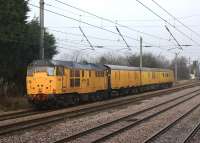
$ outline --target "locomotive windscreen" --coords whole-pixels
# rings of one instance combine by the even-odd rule
[[[27,73],[28,76],[32,76],[34,74],[32,73],[43,72],[48,72],[46,73],[50,76],[53,76],[55,72],[54,73],[55,69],[54,67],[46,66],[32,66],[28,68]]]

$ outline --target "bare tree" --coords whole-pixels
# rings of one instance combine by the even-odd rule
[[[101,56],[97,59],[96,63],[105,64],[121,65],[128,65],[128,63],[126,57],[114,55],[113,53],[107,53]]]
[[[177,79],[180,80],[185,79],[189,79],[190,75],[189,74],[189,67],[187,66],[187,62],[188,62],[186,58],[182,56],[182,57],[177,58],[177,71],[178,75],[177,73]],[[174,71],[175,60],[174,58],[171,63],[171,67]]]
[[[143,65],[144,67],[159,68],[166,68],[170,66],[168,65],[170,65],[168,60],[165,57],[161,56],[154,56],[153,54],[149,53],[145,53],[143,56]],[[135,55],[128,56],[127,59],[128,63],[130,66],[134,66],[139,67],[140,63],[140,56],[135,54]]]

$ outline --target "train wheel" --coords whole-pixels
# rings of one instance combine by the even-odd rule
[[[97,101],[98,98],[97,97],[95,94],[91,94],[89,95],[89,99],[92,103],[93,102]]]
[[[98,100],[97,96],[93,95],[92,98],[93,103],[94,102]]]
[[[109,93],[108,92],[104,92],[103,94],[102,92],[102,96],[103,100],[105,100],[109,98]]]
[[[72,95],[72,104],[74,105],[78,105],[80,103],[80,99],[78,95],[74,95],[73,97]]]
[[[98,93],[97,98],[98,102],[99,101],[103,100],[103,93]]]

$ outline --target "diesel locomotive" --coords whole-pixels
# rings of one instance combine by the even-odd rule
[[[168,69],[152,68],[143,68],[126,66],[112,65],[104,65],[88,63],[80,63],[69,61],[45,60],[36,60],[29,65],[27,71],[27,76],[26,80],[28,100],[37,108],[46,107],[58,107],[78,104],[84,101],[97,101],[109,98],[113,96],[121,96],[149,90],[153,90],[170,87],[173,85],[174,80],[174,76],[173,71]]]

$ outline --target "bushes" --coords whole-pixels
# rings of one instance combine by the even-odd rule
[[[25,96],[22,96],[18,93],[20,93],[18,88],[17,87],[14,83],[11,83],[3,82],[3,80],[0,80],[0,99],[1,97],[0,104],[0,111],[3,110],[3,111],[14,110],[25,108],[29,108],[30,106]]]
[[[1,98],[0,103],[0,109],[4,111],[15,110],[26,108],[29,108],[30,106],[26,98],[24,97],[17,96],[15,97],[11,97],[5,96]]]
[[[11,97],[7,96],[3,96],[2,98],[1,96],[0,105],[0,110],[7,111],[12,110],[16,110],[20,109],[29,108],[30,106],[26,98],[25,97],[17,96]]]

